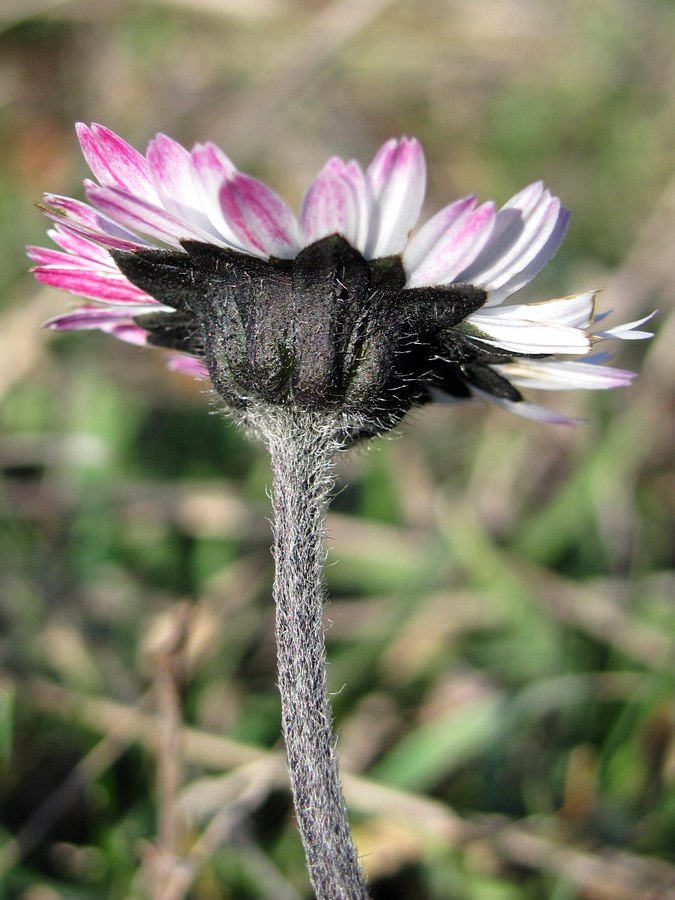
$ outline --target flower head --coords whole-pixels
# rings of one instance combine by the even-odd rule
[[[353,435],[369,435],[390,427],[412,407],[443,396],[456,399],[485,398],[527,417],[555,422],[570,421],[522,398],[521,389],[611,388],[628,384],[634,373],[601,365],[606,354],[588,355],[599,341],[651,337],[639,328],[647,319],[599,332],[593,329],[595,291],[529,304],[504,303],[535,277],[559,249],[570,215],[539,181],[528,186],[499,209],[470,195],[444,207],[414,233],[425,193],[425,161],[418,141],[406,138],[385,142],[365,171],[355,162],[331,158],[307,188],[298,217],[268,186],[241,172],[214,144],[197,144],[190,152],[162,133],[150,142],[145,157],[103,126],[77,125],[82,151],[97,181],[84,181],[87,203],[47,193],[43,212],[55,223],[49,234],[61,250],[29,247],[36,279],[95,301],[48,322],[54,330],[99,329],[127,341],[172,349],[171,367],[209,378],[230,407],[245,411],[254,404],[285,404],[315,410],[340,410]]]

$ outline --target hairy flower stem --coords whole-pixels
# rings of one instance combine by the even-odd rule
[[[340,781],[331,723],[332,718],[327,686],[323,615],[324,592],[323,580],[325,516],[330,492],[334,482],[333,465],[335,455],[341,448],[335,421],[319,415],[278,409],[256,417],[255,426],[269,448],[274,476],[273,485],[276,626],[279,687],[281,696],[282,718],[294,804],[312,883],[318,900],[356,900],[369,897],[349,827]]]

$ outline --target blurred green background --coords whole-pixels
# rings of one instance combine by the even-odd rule
[[[427,214],[467,192],[502,201],[540,177],[574,210],[569,236],[556,259],[527,292],[531,300],[597,287],[615,325],[660,308],[655,341],[616,346],[616,364],[641,371],[633,388],[602,394],[546,395],[545,400],[588,421],[576,430],[539,425],[479,406],[425,409],[409,417],[396,435],[344,456],[330,526],[328,641],[331,686],[351,817],[376,900],[642,900],[675,897],[674,472],[675,123],[675,5],[669,0],[538,3],[534,0],[162,0],[135,2],[0,1],[0,823],[0,897],[33,899],[145,897],[144,874],[156,840],[156,697],[163,646],[190,605],[182,707],[187,733],[179,804],[187,875],[178,897],[295,900],[311,896],[282,770],[274,657],[267,458],[217,415],[205,386],[166,371],[159,352],[143,352],[97,334],[49,336],[39,324],[71,306],[71,297],[32,283],[22,245],[44,242],[45,222],[32,205],[45,189],[79,197],[86,170],[71,127],[76,120],[103,122],[140,148],[160,129],[186,144],[209,139],[297,205],[304,187],[330,154],[364,162],[391,135],[414,134],[424,142],[429,168]]]

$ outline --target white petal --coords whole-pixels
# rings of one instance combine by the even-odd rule
[[[399,141],[391,139],[380,149],[367,170],[367,179],[377,210],[377,215],[372,222],[365,250],[365,257],[372,259],[402,252],[412,229],[417,222],[424,197],[426,182],[426,171],[423,150],[415,139],[404,138]]]
[[[224,214],[220,201],[220,190],[225,182],[236,175],[237,169],[227,155],[213,143],[196,144],[190,153],[192,162],[199,207],[203,210],[219,235],[235,249],[252,252],[244,248]]]
[[[527,401],[510,401],[502,398],[498,398],[488,393],[472,387],[474,394],[512,413],[528,419],[551,424],[573,426],[584,420],[565,416],[547,408]]]
[[[466,319],[466,323],[479,330],[477,334],[471,332],[472,336],[492,346],[499,347],[513,352],[529,354],[585,354],[591,350],[591,338],[582,330],[567,326],[536,322],[520,319],[512,319],[493,317],[486,314],[473,314]]]
[[[148,144],[147,159],[152,180],[163,207],[175,216],[192,224],[217,237],[218,233],[206,214],[200,207],[200,196],[191,155],[187,150],[166,135],[159,134]]]
[[[514,320],[519,319],[529,322],[536,322],[567,326],[577,328],[587,328],[592,321],[597,291],[588,291],[583,293],[527,304],[514,304],[486,310],[481,313],[493,320]]]
[[[635,376],[634,372],[598,365],[595,361],[583,362],[560,360],[545,360],[519,359],[507,364],[492,366],[517,387],[529,388],[541,390],[602,389],[609,389],[628,385]]]
[[[208,243],[222,243],[195,225],[173,215],[164,209],[149,203],[120,189],[98,187],[97,185],[85,183],[86,194],[91,203],[113,220],[125,226],[156,238],[180,250],[180,241],[186,239],[196,240]]]
[[[640,340],[650,338],[654,336],[652,332],[648,332],[636,330],[640,326],[648,322],[656,315],[656,311],[641,319],[612,328],[595,334],[594,337],[605,339]]]
[[[493,203],[486,203],[474,210],[467,204],[462,212],[453,219],[454,210],[447,210],[447,219],[451,222],[437,237],[435,242],[408,278],[408,286],[415,287],[430,285],[448,284],[456,280],[458,274],[481,250],[489,240],[494,226],[495,216]],[[428,231],[419,242],[421,248],[423,240],[427,247],[431,242],[431,235],[438,230],[437,216],[424,226]]]
[[[490,293],[487,306],[495,305],[533,279],[557,251],[565,233],[570,213],[561,206],[560,201],[544,190],[541,182],[537,182],[522,191],[506,203],[497,215],[493,235],[480,256],[458,275],[457,280],[470,282],[486,288]]]

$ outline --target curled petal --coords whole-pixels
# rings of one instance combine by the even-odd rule
[[[547,354],[558,353],[584,354],[590,351],[592,340],[586,329],[592,320],[596,293],[592,291],[538,303],[513,305],[484,309],[467,317],[466,323],[469,327],[478,329],[478,338],[486,342],[513,352],[529,354]]]
[[[533,323],[545,323],[585,329],[592,323],[597,291],[590,291],[561,298],[526,304],[515,304],[484,310],[481,314],[495,322],[509,320],[521,320]]]

